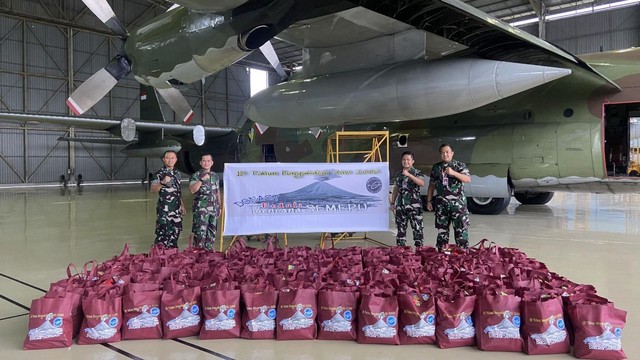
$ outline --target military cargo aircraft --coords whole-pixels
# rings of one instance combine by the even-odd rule
[[[228,0],[224,1],[184,0],[175,2],[183,5],[128,33],[119,23],[105,0],[83,0],[94,13],[124,41],[123,53],[69,96],[69,104],[76,114],[87,110],[130,71],[140,83],[153,86],[163,99],[186,120],[190,111],[173,84],[193,82],[222,69],[275,37],[301,46],[303,53],[303,68],[251,98],[244,107],[247,117],[260,125],[261,137],[248,123],[238,131],[225,130],[200,148],[183,143],[181,157],[188,172],[203,151],[212,152],[220,164],[225,161],[323,161],[326,136],[338,129],[389,129],[395,140],[394,157],[407,148],[417,153],[416,165],[426,171],[436,162],[439,143],[451,143],[458,159],[467,163],[474,177],[467,191],[472,212],[498,214],[508,205],[512,194],[524,204],[545,204],[556,191],[617,192],[638,192],[640,182],[626,175],[634,168],[629,155],[636,152],[638,140],[629,138],[640,114],[640,60],[640,49],[593,54],[578,57],[508,25],[457,0],[419,0],[410,2],[321,0]]]

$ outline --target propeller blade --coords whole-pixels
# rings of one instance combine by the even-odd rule
[[[113,33],[123,38],[127,36],[127,32],[123,24],[119,21],[114,12],[106,0],[82,0],[85,5],[110,29]]]
[[[268,41],[260,47],[260,49],[265,57],[276,71],[280,75],[282,80],[286,79],[287,75],[279,60],[274,48],[270,41]]]
[[[188,103],[184,97],[177,88],[170,87],[168,88],[156,88],[157,92],[174,111],[179,119],[182,119],[183,123],[188,123],[194,115],[193,111]]]
[[[66,101],[68,107],[72,110],[75,115],[80,115],[88,110],[99,101],[117,84],[117,80],[107,71],[104,68],[95,73],[80,86],[76,89]]]
[[[131,71],[131,67],[127,59],[121,56],[116,56],[107,66],[95,73],[73,92],[66,102],[75,115],[83,114],[104,97],[117,83],[121,79],[127,76]]]

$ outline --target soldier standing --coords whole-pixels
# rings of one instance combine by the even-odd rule
[[[174,168],[177,158],[177,153],[172,150],[168,150],[163,154],[163,159],[164,166],[155,173],[150,188],[151,192],[159,193],[159,196],[156,209],[157,215],[155,235],[156,234],[155,244],[161,244],[168,248],[178,248],[177,244],[180,233],[182,229],[182,218],[185,212],[185,208],[181,197],[180,172]]]
[[[193,221],[192,225],[193,239],[193,246],[211,251],[215,242],[217,227],[217,221],[221,211],[221,204],[219,188],[219,179],[217,175],[210,170],[214,163],[211,154],[205,154],[201,156],[200,165],[202,169],[191,175],[189,188],[191,193],[194,194],[193,205]]]
[[[449,229],[451,222],[453,226],[456,245],[465,248],[469,246],[468,236],[469,214],[464,193],[464,183],[469,183],[471,179],[466,164],[453,159],[454,152],[450,144],[442,144],[439,149],[440,156],[442,161],[435,164],[432,168],[427,196],[427,209],[431,212],[435,208],[435,227],[437,231],[436,246],[440,252],[449,243]]]
[[[402,165],[403,169],[397,172],[395,176],[395,184],[391,200],[390,208],[395,214],[395,220],[397,228],[397,246],[405,246],[406,242],[407,221],[409,221],[413,230],[414,246],[419,247],[423,245],[423,222],[422,207],[420,195],[420,187],[424,186],[425,182],[423,178],[424,174],[419,170],[413,167],[414,161],[414,154],[410,151],[405,151],[402,155]]]

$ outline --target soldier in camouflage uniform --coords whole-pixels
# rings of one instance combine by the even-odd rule
[[[159,196],[156,209],[157,215],[155,235],[156,234],[155,244],[161,244],[168,248],[178,248],[177,242],[182,228],[182,218],[185,212],[185,208],[181,197],[180,172],[174,168],[177,159],[177,155],[175,151],[169,150],[163,154],[163,159],[164,166],[155,173],[150,188],[151,192],[158,192]]]
[[[205,154],[201,156],[200,164],[202,169],[195,173],[191,176],[189,188],[191,193],[194,194],[193,205],[193,222],[192,226],[193,238],[193,246],[209,250],[213,250],[213,246],[216,238],[217,226],[217,221],[221,211],[221,207],[219,187],[219,179],[217,175],[210,170],[214,163],[211,154]]]
[[[405,246],[406,242],[407,221],[409,221],[413,230],[414,246],[419,247],[423,245],[423,224],[422,207],[420,195],[420,187],[425,185],[423,177],[424,175],[420,170],[413,168],[414,160],[414,154],[410,151],[405,151],[402,155],[402,163],[403,169],[395,174],[395,185],[392,195],[390,208],[395,214],[395,218],[397,229],[397,246]]]
[[[432,168],[427,196],[427,208],[430,212],[435,207],[435,227],[437,231],[436,247],[441,251],[449,243],[449,229],[451,222],[453,226],[456,245],[465,248],[469,246],[468,236],[469,214],[464,193],[464,183],[469,183],[471,179],[467,166],[463,163],[453,159],[454,152],[449,144],[442,144],[439,149],[442,161],[435,164]]]

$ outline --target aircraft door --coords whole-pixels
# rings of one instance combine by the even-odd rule
[[[557,138],[558,124],[552,123],[550,124],[527,124],[514,126],[513,137],[513,159],[511,169],[511,176],[513,180],[528,179],[535,179],[539,185],[551,185],[558,182],[559,173],[558,162]]]
[[[558,163],[560,176],[566,178],[571,176],[586,177],[594,177],[594,161],[599,161],[601,162],[602,155],[596,156],[594,160],[593,152],[596,150],[600,155],[600,142],[595,142],[592,138],[591,124],[587,123],[566,123],[558,125],[557,138],[558,136]],[[597,144],[597,149],[592,150],[592,144]]]

